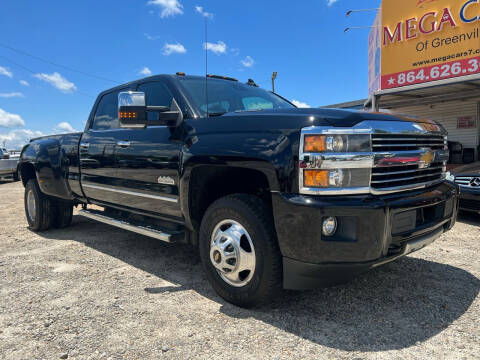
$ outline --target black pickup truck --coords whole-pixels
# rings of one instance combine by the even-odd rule
[[[257,87],[251,82],[244,84],[230,78],[216,76],[198,77],[177,73],[146,78],[105,91],[96,100],[83,133],[50,136],[32,140],[22,151],[20,163],[21,178],[25,187],[25,210],[30,229],[37,231],[71,224],[73,207],[80,205],[79,215],[168,242],[184,242],[198,246],[208,280],[220,296],[239,306],[253,306],[271,299],[281,289],[309,289],[341,281],[420,249],[429,244],[454,225],[458,209],[458,187],[445,180],[448,156],[446,132],[435,122],[376,113],[326,109],[299,109],[282,97]]]

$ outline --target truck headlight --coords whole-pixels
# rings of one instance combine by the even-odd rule
[[[347,135],[337,134],[330,135],[305,135],[303,153],[321,153],[328,152],[332,153],[355,152],[363,152],[370,151],[371,147],[371,139],[370,135],[358,134]]]
[[[303,172],[303,186],[309,188],[330,188],[334,189],[343,188],[353,188],[368,187],[370,183],[371,170],[367,169],[344,169],[322,170],[317,170],[305,169]]]
[[[300,183],[304,193],[310,192],[315,193],[320,192],[324,194],[338,194],[369,193],[371,174],[374,160],[372,152],[371,135],[364,133],[345,134],[340,133],[326,134],[308,134],[303,135],[299,166],[300,176]]]

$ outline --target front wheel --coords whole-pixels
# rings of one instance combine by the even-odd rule
[[[226,300],[236,305],[244,307],[253,307],[269,301],[281,290],[282,280],[282,263],[270,210],[261,199],[255,196],[244,194],[235,194],[219,199],[208,208],[202,221],[200,232],[200,256],[209,281],[217,293]]]

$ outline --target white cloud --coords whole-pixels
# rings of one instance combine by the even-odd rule
[[[20,149],[26,144],[33,138],[39,137],[45,135],[40,131],[34,131],[27,129],[17,129],[11,131],[7,133],[0,133],[0,144],[6,143],[6,147],[10,149]]]
[[[143,67],[139,72],[140,75],[143,75],[148,76],[152,74],[152,71],[147,67]]]
[[[1,66],[0,67],[0,75],[3,75],[8,77],[11,78],[13,77],[13,73],[6,68],[5,68]]]
[[[254,64],[255,63],[252,57],[248,56],[246,56],[245,59],[241,60],[242,65],[245,67],[252,67]]]
[[[22,85],[27,87],[31,85],[25,80],[21,80],[18,82]]]
[[[327,6],[331,6],[339,0],[327,0]]]
[[[163,54],[166,56],[170,55],[173,53],[183,54],[188,52],[187,51],[186,48],[181,44],[180,43],[172,44],[165,43],[164,47],[163,48]]]
[[[204,17],[209,18],[213,18],[213,14],[203,10],[205,9],[201,6],[195,6],[195,8],[196,12],[200,14]]]
[[[217,43],[209,43],[211,42],[204,43],[204,49],[209,50],[213,52],[218,55],[221,54],[225,53],[227,49],[227,45],[222,41],[218,41]]]
[[[304,102],[303,102],[293,99],[291,102],[296,106],[299,108],[311,108],[311,106]]]
[[[153,36],[147,33],[144,33],[144,36],[149,40],[157,40],[161,38],[161,36],[157,35]]]
[[[47,82],[49,83],[56,88],[65,93],[68,93],[73,92],[77,90],[75,84],[69,81],[60,74],[56,72],[52,73],[54,74],[44,74],[46,73],[35,74],[34,77]]]
[[[231,48],[230,51],[234,56],[238,56],[240,53],[240,49],[238,48]]]
[[[54,132],[58,133],[65,132],[74,132],[78,131],[76,130],[72,127],[72,125],[67,122],[60,122],[59,125],[58,123],[54,129]]]
[[[0,98],[7,98],[20,97],[24,97],[23,93],[19,92],[13,92],[9,93],[0,93]]]
[[[0,127],[12,127],[23,126],[25,125],[24,121],[21,117],[20,115],[9,113],[0,108]]]
[[[183,14],[183,5],[177,0],[151,0],[149,1],[148,1],[147,5],[152,5],[160,7],[161,11],[160,16],[163,18],[171,16],[179,15]]]

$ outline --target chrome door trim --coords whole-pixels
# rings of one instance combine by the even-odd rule
[[[174,198],[167,197],[154,195],[147,194],[135,192],[123,190],[114,189],[100,186],[86,184],[82,184],[83,187],[91,188],[101,190],[124,194],[129,195],[148,198],[158,200],[175,203],[178,203],[178,199]]]
[[[117,146],[118,146],[122,148],[126,148],[130,146],[131,145],[130,141],[119,141],[117,142]]]

